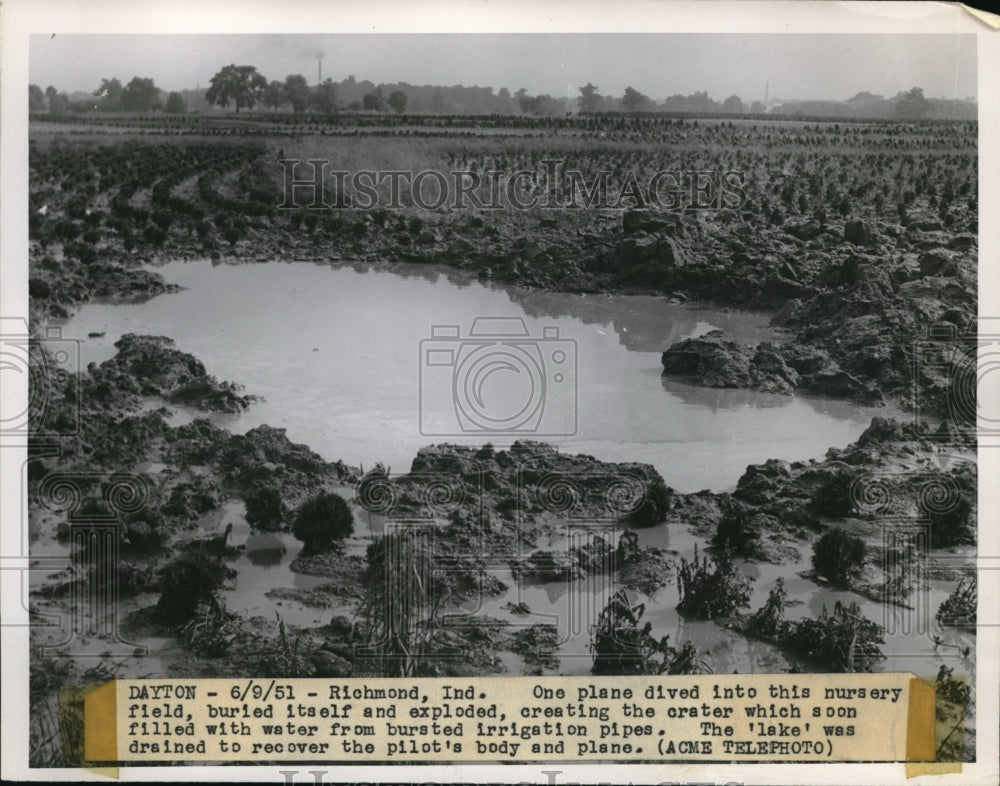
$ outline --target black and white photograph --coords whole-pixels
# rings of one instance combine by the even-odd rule
[[[808,2],[794,26],[740,24],[702,3],[701,27],[671,20],[667,4],[642,5],[622,32],[605,24],[619,9],[586,4],[592,29],[559,31],[571,6],[552,6],[552,29],[392,23],[339,24],[331,9],[312,26],[292,7],[289,24],[171,22],[25,25],[20,60],[4,69],[2,365],[4,653],[23,648],[18,700],[22,777],[69,777],[84,766],[82,702],[90,686],[118,679],[366,679],[587,677],[912,673],[934,688],[936,758],[954,778],[996,776],[996,610],[996,512],[985,467],[998,446],[1000,312],[979,284],[995,270],[996,237],[984,199],[984,146],[996,147],[996,108],[984,129],[991,29],[956,7],[938,4],[936,28],[901,10],[893,28],[863,2],[848,30],[807,29]],[[844,765],[811,781],[867,783],[863,765]],[[764,783],[766,770],[745,766],[716,782]],[[336,755],[301,769],[297,782],[336,765]],[[836,720],[826,735],[853,736],[851,720]]]

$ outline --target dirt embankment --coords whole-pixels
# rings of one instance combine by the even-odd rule
[[[148,261],[206,258],[238,262],[280,259],[347,262],[364,267],[390,262],[445,265],[503,284],[556,291],[640,293],[772,312],[789,339],[762,346],[743,346],[739,336],[664,347],[664,373],[688,375],[708,385],[746,387],[780,393],[803,391],[869,403],[886,399],[953,416],[952,380],[967,380],[971,357],[967,339],[976,318],[977,216],[974,124],[900,124],[885,127],[709,124],[660,118],[627,122],[651,136],[637,145],[626,127],[576,139],[558,136],[545,140],[470,139],[462,131],[429,147],[416,140],[382,140],[376,147],[363,137],[331,147],[319,137],[269,141],[159,138],[70,142],[41,134],[31,141],[29,212],[31,309],[33,317],[59,316],[91,298],[146,298],[171,289],[157,274],[136,269]],[[381,161],[414,160],[445,171],[540,170],[531,209],[515,209],[509,199],[497,209],[465,209],[447,200],[435,209],[383,200],[364,210],[350,194],[341,202],[329,177],[327,199],[301,205],[286,190],[286,172],[278,162],[298,155],[375,169]],[[674,209],[651,209],[660,192],[624,186],[663,170],[664,152],[740,176],[739,200],[681,200]],[[568,171],[584,177],[605,177],[614,199],[581,204]],[[564,174],[550,181],[546,160],[562,158]],[[920,345],[925,338],[957,350],[940,353]]]
[[[790,394],[801,391],[872,403],[891,399],[953,417],[974,359],[962,339],[976,314],[976,218],[972,202],[932,210],[927,196],[905,197],[896,222],[881,218],[786,217],[760,203],[741,209],[668,211],[643,209],[534,212],[484,211],[278,210],[279,186],[261,165],[261,148],[196,145],[182,149],[137,146],[132,151],[108,149],[89,162],[88,185],[77,193],[62,178],[73,157],[32,159],[55,168],[32,186],[31,316],[59,317],[88,300],[148,298],[174,289],[143,263],[205,257],[235,262],[282,259],[349,262],[363,268],[390,262],[443,265],[512,286],[562,291],[638,293],[772,311],[788,338],[752,346],[716,332],[663,348],[664,373],[690,376],[702,384]],[[159,592],[156,613],[200,653],[225,652],[234,641],[251,666],[281,673],[343,673],[356,667],[343,652],[373,636],[370,624],[322,632],[307,656],[295,649],[284,629],[270,631],[272,662],[251,658],[255,633],[209,602],[239,553],[222,533],[194,532],[203,515],[239,499],[257,530],[288,530],[305,501],[348,484],[369,507],[392,498],[395,515],[436,523],[434,559],[446,562],[454,597],[503,592],[498,579],[484,579],[492,559],[526,581],[581,577],[613,569],[623,584],[648,593],[677,577],[673,556],[608,533],[668,522],[691,524],[712,541],[715,554],[732,548],[752,560],[782,560],[796,544],[836,527],[866,541],[868,560],[850,579],[860,592],[903,603],[907,589],[876,568],[886,553],[880,522],[887,514],[926,521],[935,547],[969,543],[975,530],[975,470],[966,433],[947,424],[936,432],[876,419],[855,445],[832,450],[822,462],[769,462],[748,468],[732,495],[673,493],[651,467],[562,455],[544,444],[519,443],[507,451],[439,446],[422,449],[408,475],[390,480],[323,459],[267,425],[235,436],[204,419],[174,427],[165,407],[182,405],[206,412],[238,412],[254,403],[236,385],[211,378],[198,360],[177,350],[169,338],[128,335],[112,360],[87,370],[79,386],[50,391],[41,431],[79,433],[56,458],[34,444],[28,475],[30,492],[39,494],[50,469],[87,471],[77,512],[108,512],[110,480],[127,472],[142,503],[123,515],[121,589],[125,595]],[[442,644],[437,653],[474,653],[475,669],[495,669],[489,649],[505,642],[544,663],[552,644],[549,630],[512,643],[495,620],[482,620],[470,634]],[[361,558],[319,553],[297,561],[298,570],[349,577],[375,598],[387,551],[376,548]],[[71,518],[34,506],[31,527],[68,526]],[[136,178],[115,178],[121,153],[128,153]],[[295,598],[320,603],[338,587],[325,586]],[[931,352],[920,342],[933,325],[932,345],[957,351]]]
[[[709,386],[747,388],[786,394],[798,391],[873,404],[892,401],[942,415],[955,414],[948,397],[951,380],[964,379],[973,360],[963,339],[975,326],[977,257],[975,236],[967,231],[946,230],[933,215],[914,215],[906,227],[871,220],[760,226],[733,210],[672,212],[637,209],[585,222],[577,215],[513,221],[457,214],[437,214],[414,220],[382,210],[338,217],[332,229],[295,230],[276,220],[259,219],[238,244],[237,261],[274,259],[349,260],[364,266],[396,261],[452,266],[501,283],[556,291],[654,293],[675,300],[692,300],[774,312],[774,324],[786,330],[787,341],[744,345],[737,336],[709,335],[664,348],[664,374],[687,376]],[[65,315],[73,306],[94,298],[148,297],[173,290],[157,273],[133,269],[137,261],[205,256],[196,238],[168,234],[160,246],[127,252],[110,242],[101,255],[107,262],[85,264],[69,257],[36,254],[32,263],[32,306],[35,316]],[[934,361],[934,347],[948,349],[946,362]]]
[[[208,410],[253,406],[233,385],[209,378],[200,363],[162,338],[125,336],[112,360],[88,369],[76,398],[55,392],[43,424],[61,423],[72,406],[80,406],[84,429],[75,449],[59,457],[37,455],[29,465],[29,495],[42,499],[49,475],[82,470],[77,507],[65,514],[37,504],[32,509],[34,532],[58,527],[66,537],[76,516],[117,513],[115,486],[130,485],[128,512],[122,514],[118,569],[99,574],[115,578],[120,598],[139,607],[124,619],[125,633],[135,641],[151,636],[173,639],[188,654],[169,668],[187,675],[349,676],[405,667],[415,674],[466,675],[502,672],[520,658],[519,668],[538,673],[558,669],[559,632],[551,625],[514,626],[504,617],[452,614],[469,601],[495,598],[507,589],[497,572],[528,582],[585,582],[593,576],[614,577],[615,585],[647,596],[689,574],[688,556],[640,546],[636,531],[644,527],[690,525],[710,542],[708,551],[721,565],[733,555],[752,561],[784,561],[803,541],[815,543],[834,528],[863,541],[868,550],[846,579],[846,586],[886,602],[906,604],[914,584],[883,566],[908,563],[913,526],[887,542],[885,518],[923,523],[933,548],[974,543],[976,482],[973,445],[945,426],[936,431],[877,418],[852,446],[831,449],[822,461],[796,462],[770,461],[748,467],[733,494],[675,493],[649,464],[603,462],[586,455],[566,455],[540,442],[517,442],[508,451],[441,444],[420,449],[407,474],[390,479],[379,466],[364,475],[340,462],[330,463],[266,425],[235,436],[204,419],[173,427],[164,408],[142,411],[139,403],[193,389],[209,394],[183,398],[188,405]],[[254,529],[288,531],[309,499],[353,486],[354,505],[402,524],[386,528],[362,556],[344,554],[335,545],[297,560],[295,569],[328,579],[312,590],[271,587],[268,597],[321,607],[354,607],[354,617],[337,616],[320,627],[292,627],[281,621],[242,616],[226,610],[218,598],[242,552],[228,543],[228,532],[199,531],[204,515],[240,499]],[[434,607],[434,625],[414,627],[407,658],[379,648],[386,611],[402,597],[392,568],[401,553],[431,580],[411,591],[450,601]],[[724,625],[764,638],[799,630],[803,652],[815,642],[804,634],[840,624],[838,617],[782,628],[770,606],[752,615],[723,616]],[[78,569],[55,579],[39,596],[57,604],[85,574]],[[532,612],[524,603],[506,609],[515,617]],[[831,582],[820,563],[812,578]]]

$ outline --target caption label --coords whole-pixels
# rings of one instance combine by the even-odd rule
[[[94,689],[85,699],[85,757],[87,761],[196,762],[356,761],[392,763],[414,761],[925,761],[934,759],[934,699],[932,687],[908,674],[752,675],[593,678],[567,677],[451,679],[265,679],[119,680]]]

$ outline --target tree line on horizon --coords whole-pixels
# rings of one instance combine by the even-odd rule
[[[633,113],[709,114],[714,113],[762,115],[767,114],[894,119],[976,119],[976,101],[926,98],[918,86],[888,98],[865,90],[843,101],[819,100],[771,101],[770,106],[760,101],[747,102],[734,93],[720,102],[702,91],[655,100],[629,85],[621,96],[602,95],[592,82],[580,87],[577,98],[558,98],[548,94],[530,95],[525,87],[513,93],[505,86],[495,93],[492,87],[412,85],[405,82],[377,84],[350,76],[338,82],[328,79],[312,86],[302,74],[290,74],[283,80],[268,80],[255,66],[230,64],[222,67],[212,78],[207,89],[171,91],[164,97],[152,79],[135,76],[125,86],[116,78],[104,78],[92,94],[76,93],[72,97],[50,85],[43,91],[38,85],[29,85],[29,110],[35,112],[59,113],[97,111],[147,112],[162,111],[173,114],[232,110],[237,113],[258,108],[327,115],[341,111],[471,115],[508,114],[555,117],[575,113],[587,115]]]

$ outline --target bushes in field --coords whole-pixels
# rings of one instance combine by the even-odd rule
[[[243,233],[236,227],[231,225],[224,228],[222,234],[224,239],[233,247],[243,237]]]
[[[226,610],[224,606],[213,597],[208,600],[199,601],[195,606],[188,621],[181,630],[181,635],[191,651],[207,657],[217,657],[225,655],[236,636],[238,624],[236,615]]]
[[[303,554],[311,554],[329,549],[335,546],[352,533],[354,524],[353,515],[345,500],[335,493],[321,493],[302,504],[296,514],[292,530],[295,537],[304,543]]]
[[[654,473],[655,477],[650,478],[645,482],[643,496],[638,506],[625,517],[625,523],[634,527],[647,527],[656,525],[664,521],[672,503],[672,490],[667,486],[659,475]]]
[[[814,495],[811,501],[811,506],[817,513],[832,518],[842,518],[852,515],[855,506],[851,491],[857,475],[848,468],[838,468],[831,475],[820,487]]]
[[[166,622],[173,623],[186,622],[191,618],[199,604],[212,601],[217,591],[221,589],[226,579],[235,576],[235,572],[228,568],[219,560],[201,551],[196,551],[183,554],[162,569],[159,579],[161,594],[156,607],[158,615]]]
[[[686,615],[701,619],[720,619],[728,617],[749,605],[751,594],[751,581],[734,565],[726,554],[720,554],[714,561],[705,555],[699,560],[696,548],[692,562],[682,558],[678,574],[678,584],[680,599],[677,609]]]
[[[808,660],[821,667],[834,672],[869,672],[877,662],[885,658],[880,646],[884,643],[883,628],[864,617],[855,603],[845,606],[838,601],[831,616],[825,606],[817,617],[794,621],[784,619],[787,607],[800,602],[788,600],[783,581],[779,579],[771,590],[765,604],[745,620],[742,630],[748,635],[772,642],[788,652]]]
[[[798,601],[789,601],[783,580],[779,579],[768,595],[767,601],[745,621],[743,629],[747,635],[773,642],[783,649],[828,670],[836,672],[855,672],[870,671],[877,662],[885,659],[881,646],[885,641],[881,627],[862,615],[856,603],[845,606],[838,601],[834,606],[832,616],[824,606],[818,617],[794,621],[785,620],[785,610]]]
[[[651,623],[641,621],[645,608],[644,604],[633,605],[626,591],[620,589],[608,602],[591,631],[591,648],[594,660],[592,670],[595,675],[694,674],[709,671],[690,641],[678,649],[670,645],[668,634],[657,640],[653,637]]]
[[[54,242],[70,243],[82,234],[91,247],[107,237],[97,231],[104,223],[119,236],[127,252],[139,242],[157,247],[167,243],[172,227],[194,232],[196,223],[205,219],[205,206],[226,208],[240,216],[268,215],[276,202],[276,187],[254,162],[265,149],[259,145],[192,143],[151,143],[140,140],[101,145],[83,146],[56,144],[44,151],[32,144],[30,156],[34,192],[50,218],[32,211],[31,236],[44,245]],[[216,189],[217,179],[233,169],[241,170],[235,184],[238,197],[222,196]],[[186,179],[198,177],[196,194],[182,197],[176,190]],[[110,216],[94,206],[94,201],[103,193],[110,207]]]
[[[165,242],[167,235],[166,231],[159,226],[152,224],[147,224],[143,229],[142,234],[143,240],[148,243],[155,246],[160,246]]]
[[[787,634],[790,624],[784,619],[784,614],[789,603],[783,579],[779,578],[774,586],[769,592],[768,598],[764,605],[750,616],[747,621],[746,630],[749,635],[761,638],[779,638]]]
[[[968,627],[975,631],[978,597],[977,575],[973,573],[964,577],[949,596],[943,601],[936,614],[936,618],[941,624],[957,627]]]
[[[711,544],[717,552],[727,552],[735,556],[751,558],[758,556],[760,552],[762,531],[760,521],[744,505],[726,495],[721,502],[722,515],[718,523]]]
[[[960,490],[950,504],[942,509],[923,509],[930,522],[931,540],[935,547],[941,547],[975,543],[975,529],[973,525],[973,514],[975,507],[974,496],[969,490]]]
[[[221,231],[223,239],[232,246],[247,236],[248,229],[248,224],[243,217],[222,211],[215,215],[214,219],[214,223]]]
[[[153,223],[165,232],[169,229],[174,220],[173,214],[172,216],[170,212],[164,210],[160,210],[153,213],[151,217]]]
[[[885,643],[881,626],[864,617],[856,603],[845,606],[838,601],[831,616],[824,605],[818,618],[802,620],[791,626],[789,633],[781,639],[782,646],[803,657],[837,672],[870,672],[878,661],[886,659],[879,646]]]
[[[937,213],[944,227],[968,222],[976,207],[976,123],[831,125],[701,123],[663,115],[555,118],[489,116],[439,117],[396,115],[365,116],[347,113],[322,119],[277,113],[251,117],[246,124],[216,126],[218,119],[194,117],[131,118],[126,122],[174,132],[234,135],[273,135],[275,124],[289,124],[326,134],[379,137],[395,135],[452,137],[452,144],[441,156],[450,167],[467,171],[544,171],[544,160],[556,157],[590,183],[598,171],[609,171],[608,191],[619,193],[626,177],[644,178],[661,169],[664,145],[680,144],[678,169],[747,172],[745,219],[781,227],[792,219],[816,219],[822,227],[827,217],[870,217],[906,225],[924,204]],[[114,215],[129,220],[140,232],[150,210],[169,209],[176,224],[201,220],[197,211],[223,209],[248,218],[273,217],[281,200],[281,178],[274,168],[259,165],[264,145],[237,140],[154,142],[146,139],[100,144],[29,144],[32,197],[59,203],[64,218],[83,222],[96,197],[104,193]],[[510,127],[564,130],[571,135],[544,141],[498,137],[476,139],[473,129]],[[113,126],[126,121],[109,117],[86,119],[88,123]],[[413,241],[425,228],[418,224],[404,228]],[[559,198],[570,197],[568,181],[562,183]],[[372,214],[371,225],[386,227],[385,221]],[[84,122],[79,117],[65,116],[65,122]],[[42,233],[41,222],[33,220],[33,230]],[[626,146],[606,147],[612,142],[629,142]],[[183,193],[176,187],[190,180]]]
[[[127,515],[125,521],[125,535],[126,541],[123,545],[123,550],[139,553],[146,553],[158,550],[162,546],[166,521],[163,513],[157,510],[144,509]]]
[[[29,659],[28,699],[29,735],[28,761],[30,767],[62,767],[81,766],[83,758],[84,728],[83,690],[68,687],[81,681],[73,660],[68,658],[34,656]]]
[[[834,528],[824,533],[815,544],[811,564],[818,574],[839,586],[848,586],[855,577],[859,575],[863,568],[866,554],[866,547],[864,541],[848,534],[840,528]]]
[[[937,697],[945,702],[965,708],[970,699],[971,693],[969,685],[964,677],[954,677],[954,668],[942,664],[935,679],[935,692]],[[949,746],[950,750],[945,748],[947,737],[940,747],[948,751],[949,757],[943,760],[951,761],[962,761],[961,744]],[[961,714],[957,717],[961,724]],[[938,720],[941,720],[941,715],[938,715]],[[942,760],[940,755],[938,761]]]
[[[271,486],[261,486],[251,491],[244,497],[245,513],[246,520],[252,528],[262,531],[278,531],[289,513],[278,489]]]
[[[562,637],[556,625],[547,624],[536,624],[529,627],[516,630],[512,636],[510,648],[521,656],[531,674],[542,674],[544,670],[557,671],[559,667],[559,661],[555,654]]]

